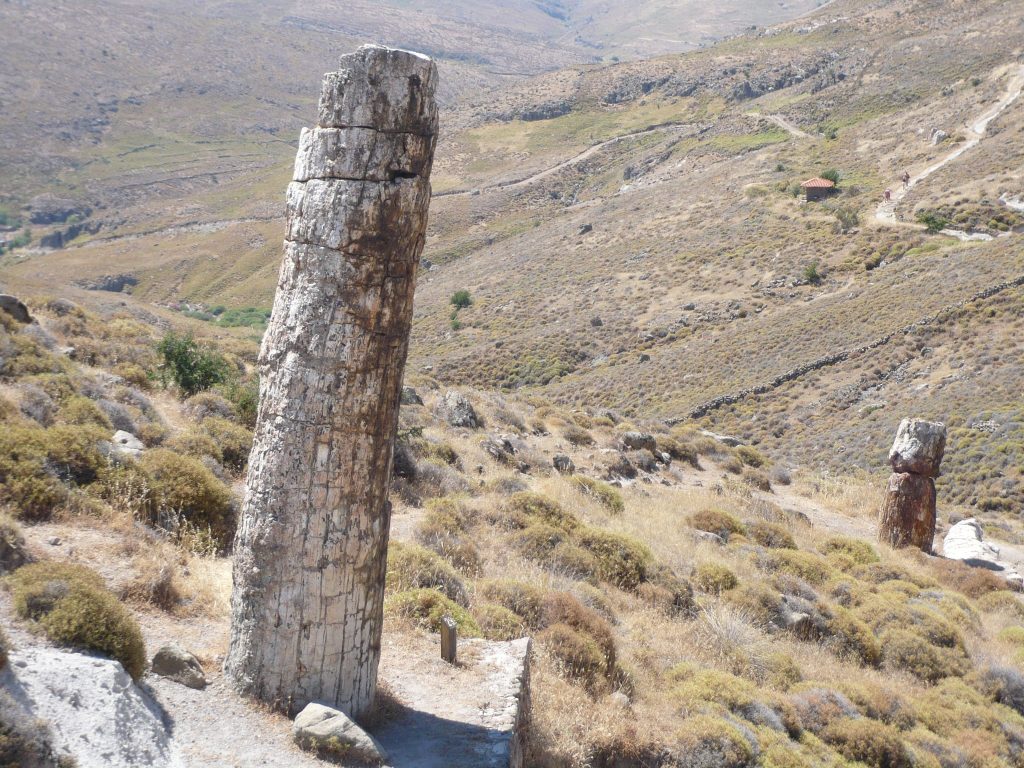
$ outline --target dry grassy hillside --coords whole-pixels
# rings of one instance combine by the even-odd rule
[[[565,405],[612,408],[627,416],[682,420],[741,435],[782,462],[831,470],[880,466],[886,436],[907,413],[946,420],[953,428],[946,494],[991,516],[1015,515],[1024,498],[1016,452],[1024,439],[1020,418],[1019,287],[1004,285],[1024,276],[1018,234],[1024,215],[1005,203],[1024,196],[1020,135],[1024,127],[1024,101],[1012,101],[977,137],[970,128],[1010,94],[1020,77],[1022,7],[996,0],[841,0],[804,19],[741,36],[687,55],[563,69],[471,98],[448,112],[435,168],[430,237],[418,291],[411,368],[448,383],[534,391]],[[209,309],[268,308],[276,278],[281,228],[279,198],[289,173],[290,144],[275,142],[278,162],[188,196],[188,203],[143,203],[114,234],[85,235],[61,252],[10,254],[3,275],[16,288],[129,274],[137,281],[128,302],[196,310],[222,333],[256,338],[261,328],[230,330]],[[918,173],[963,151],[912,188],[888,222],[875,217],[883,189],[897,187],[904,168]],[[841,174],[840,193],[822,204],[804,204],[798,182],[830,169]],[[922,213],[995,239],[967,243],[913,224]],[[453,317],[449,298],[468,290],[473,303]],[[309,109],[292,109],[296,123],[307,121]]]
[[[757,449],[730,447],[693,430],[485,392],[467,392],[477,424],[452,428],[440,404],[446,389],[427,376],[413,376],[401,412],[386,604],[388,642],[412,649],[431,646],[442,614],[454,616],[464,637],[535,637],[530,767],[722,768],[889,768],[1020,765],[1024,733],[1024,641],[1020,631],[1024,602],[990,571],[872,543],[879,484],[864,476],[836,482],[776,465]],[[253,346],[200,340],[202,350],[229,363],[223,382],[192,396],[161,376],[160,329],[116,306],[99,315],[64,300],[40,295],[29,302],[38,324],[24,326],[0,313],[0,398],[6,447],[0,461],[0,569],[14,571],[1,582],[0,668],[7,649],[57,643],[113,655],[137,678],[146,675],[147,652],[172,639],[197,653],[211,682],[198,701],[246,720],[270,745],[288,723],[226,693],[219,676],[227,640],[230,541],[250,434],[252,401],[246,394]],[[45,736],[35,731],[1,731],[0,755],[18,760]],[[141,435],[145,447],[135,459],[112,451],[107,439],[116,426]],[[158,696],[172,718],[187,720],[173,698]],[[570,474],[552,469],[556,454],[575,465]]]

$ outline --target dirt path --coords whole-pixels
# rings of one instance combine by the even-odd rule
[[[961,145],[938,161],[923,170],[912,175],[908,186],[894,190],[890,201],[882,202],[876,210],[875,219],[884,225],[910,227],[923,230],[923,226],[898,220],[896,215],[899,204],[915,186],[948,165],[954,162],[981,143],[991,122],[1017,101],[1024,89],[1024,64],[1010,75],[1005,96],[978,116],[968,127],[971,136]],[[991,240],[991,235],[977,233],[971,234],[957,230],[947,229],[941,233],[966,241]]]
[[[666,123],[621,135],[593,145],[574,156],[555,165],[530,175],[521,179],[503,182],[470,190],[452,190],[433,194],[433,198],[464,196],[471,196],[482,192],[515,189],[528,186],[553,175],[566,168],[570,167],[586,160],[608,147],[632,138],[658,132],[667,132],[684,130],[690,128],[692,124]]]
[[[745,116],[761,118],[767,120],[782,129],[786,131],[795,138],[810,139],[815,137],[804,131],[792,123],[782,116],[777,114],[764,114],[757,112],[747,112]]]

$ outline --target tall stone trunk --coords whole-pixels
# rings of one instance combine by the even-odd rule
[[[889,479],[879,515],[879,541],[895,548],[912,547],[931,553],[936,526],[936,492],[934,478],[939,475],[946,442],[946,429],[944,424],[914,419],[904,419],[899,426],[896,438],[889,454],[889,459],[893,472]]]
[[[418,262],[424,242],[430,196],[429,176],[437,133],[436,68],[427,57],[367,45],[342,59],[340,72],[325,74],[317,128],[303,130],[287,201],[287,239],[272,316],[259,356],[260,403],[235,551],[230,646],[224,670],[237,689],[291,713],[314,701],[329,704],[357,717],[373,704],[379,659],[390,508],[387,496]]]

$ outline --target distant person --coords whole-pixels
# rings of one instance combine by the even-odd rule
[[[902,177],[903,186],[905,190],[909,189],[911,177],[908,171],[905,171]]]
[[[885,202],[891,202],[891,191],[890,189],[886,189],[884,193],[884,198]]]

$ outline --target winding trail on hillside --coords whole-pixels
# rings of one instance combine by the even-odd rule
[[[656,125],[617,136],[590,146],[573,157],[525,177],[472,189],[459,189],[433,193],[432,198],[470,196],[490,191],[501,191],[526,187],[586,160],[608,147],[629,139],[657,132],[682,131],[693,127],[693,123],[680,123],[670,122]]]
[[[875,211],[875,220],[888,226],[910,227],[923,229],[925,227],[909,222],[904,222],[897,219],[897,209],[900,203],[915,186],[948,165],[954,162],[981,143],[987,133],[989,125],[1007,109],[1019,99],[1024,89],[1024,65],[1019,65],[1016,72],[1011,74],[1005,95],[968,125],[968,130],[972,135],[964,143],[935,163],[912,176],[908,185],[893,192],[891,200],[882,202]],[[977,233],[968,233],[947,228],[941,233],[966,241],[992,240],[992,235]]]
[[[814,138],[812,135],[804,131],[781,115],[777,114],[764,114],[755,111],[745,113],[746,116],[764,119],[772,123],[778,127],[786,131],[795,138],[808,139]]]

